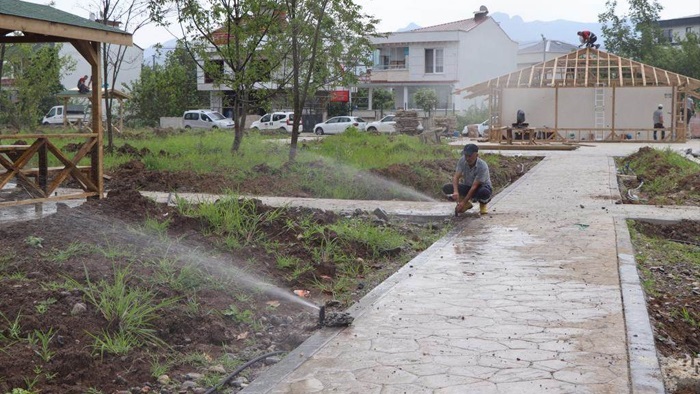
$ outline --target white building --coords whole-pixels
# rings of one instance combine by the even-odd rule
[[[117,53],[120,48],[124,56],[117,78],[115,86],[108,86],[123,91],[125,91],[124,84],[130,85],[140,77],[143,60],[143,49],[136,45],[129,47],[121,47],[114,45],[110,45],[108,69],[108,78],[111,78],[113,68],[116,61]],[[91,67],[74,46],[69,43],[63,43],[59,56],[68,56],[77,61],[75,70],[61,77],[61,82],[66,89],[72,89],[77,87],[78,80],[85,75],[91,76]],[[111,83],[111,79],[106,82]]]
[[[435,90],[439,99],[438,109],[448,109],[465,110],[475,102],[462,99],[454,92],[455,88],[471,85],[516,70],[518,44],[510,38],[488,14],[486,7],[482,6],[479,12],[475,12],[473,18],[402,32],[391,33],[387,36],[373,39],[375,50],[373,64],[361,78],[358,88],[369,88],[369,109],[372,109],[372,99],[373,89],[379,88],[393,90],[396,109],[416,109],[413,94],[420,88],[430,88]]]
[[[693,33],[700,36],[700,14],[685,17],[658,21],[659,26],[662,30],[665,37],[672,43],[678,43],[678,39],[684,39],[687,33]]]

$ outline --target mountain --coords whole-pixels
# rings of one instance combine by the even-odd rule
[[[174,38],[160,44],[162,48],[161,47],[159,55],[156,49],[156,45],[149,47],[144,50],[143,61],[145,65],[151,66],[154,64],[163,64],[166,58],[167,54],[175,48],[177,44],[178,39]]]
[[[403,32],[417,29],[422,27],[412,22],[406,26],[406,27],[398,29],[397,32]]]
[[[549,40],[556,40],[578,45],[579,41],[576,32],[584,30],[588,30],[594,33],[598,36],[598,43],[602,43],[600,23],[587,23],[563,20],[526,22],[519,16],[510,17],[507,13],[496,12],[490,15],[513,40],[521,43],[529,43],[542,40],[542,35]],[[412,22],[403,28],[396,31],[401,32],[416,29],[422,27]]]
[[[576,32],[584,30],[589,30],[598,36],[598,41],[602,46],[601,27],[601,23],[587,23],[563,20],[526,22],[518,15],[512,17],[504,13],[496,12],[490,15],[512,39],[521,43],[540,41],[542,40],[542,35],[549,40],[556,40],[578,45],[579,41]]]

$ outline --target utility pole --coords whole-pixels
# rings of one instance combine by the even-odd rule
[[[543,63],[546,62],[546,47],[547,41],[544,35],[542,33],[541,35],[543,42]]]

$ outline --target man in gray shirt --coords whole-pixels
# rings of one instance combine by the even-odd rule
[[[662,129],[662,140],[666,139],[665,138],[665,133],[663,115],[663,105],[659,104],[657,110],[653,112],[653,117],[654,129],[653,136],[654,140],[657,140],[657,133],[658,129]]]
[[[485,215],[488,211],[487,204],[491,199],[492,193],[492,186],[490,177],[489,168],[486,162],[478,157],[478,146],[474,144],[467,144],[463,149],[461,157],[457,164],[451,185],[450,183],[443,185],[443,191],[449,199],[458,202],[455,211],[456,215],[472,208],[473,206],[472,202],[480,202],[480,213]]]

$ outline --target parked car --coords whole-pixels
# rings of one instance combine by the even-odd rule
[[[316,124],[313,129],[317,135],[342,133],[351,127],[355,127],[360,130],[365,130],[366,125],[366,121],[360,117],[350,116],[337,116],[328,119],[324,122]]]
[[[488,119],[483,122],[478,124],[472,124],[465,126],[461,133],[464,135],[468,135],[470,131],[474,131],[478,137],[483,137],[486,132],[490,129],[490,124],[489,126],[490,119]]]
[[[64,106],[61,105],[52,107],[49,111],[43,118],[41,121],[41,125],[59,125],[63,124],[64,119]],[[66,105],[66,114],[67,122],[74,123],[81,121],[85,121],[89,119],[86,115],[86,107],[81,105]]]
[[[220,128],[225,129],[234,128],[234,123],[232,119],[224,117],[223,115],[218,112],[210,110],[190,110],[183,113],[183,128],[204,128],[215,129]]]
[[[263,115],[259,120],[252,123],[250,127],[251,129],[262,130],[274,130],[278,129],[283,131],[292,132],[294,116],[293,112],[274,112],[272,113]]]
[[[388,115],[378,121],[371,122],[366,125],[366,131],[371,132],[384,132],[391,133],[396,132],[396,126],[395,115]],[[419,122],[417,129],[419,131],[423,131],[423,125]]]

